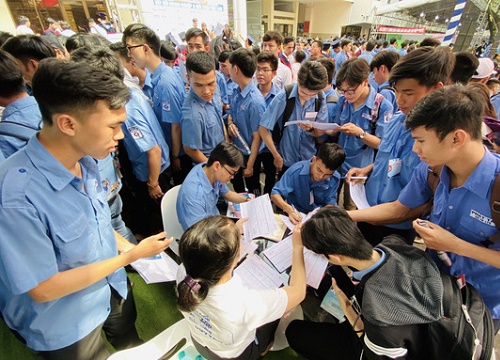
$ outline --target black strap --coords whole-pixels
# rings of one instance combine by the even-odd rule
[[[286,100],[286,104],[282,119],[281,128],[277,121],[273,129],[272,134],[273,141],[277,144],[279,144],[283,134],[284,124],[288,121],[290,117],[293,112],[295,104],[295,98],[289,98],[294,85],[290,84],[285,86]]]

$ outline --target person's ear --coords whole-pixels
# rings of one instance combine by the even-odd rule
[[[328,257],[329,262],[336,265],[342,265],[343,263],[343,258],[345,258],[341,255],[335,254],[329,254]]]
[[[455,131],[453,135],[453,145],[457,147],[459,146],[463,146],[465,143],[468,137],[468,133],[465,131],[461,129],[459,129]]]
[[[68,136],[75,136],[79,127],[78,121],[72,116],[67,114],[57,114],[53,116],[53,124],[57,126],[60,131]]]

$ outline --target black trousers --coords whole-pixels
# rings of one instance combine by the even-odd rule
[[[394,234],[402,236],[407,244],[412,245],[414,241],[416,234],[415,230],[413,228],[407,229],[398,229],[385,226],[378,226],[363,222],[358,222],[357,224],[358,228],[361,232],[365,238],[371,245],[375,246],[381,242],[385,236]]]
[[[363,347],[360,339],[354,331],[347,320],[340,324],[322,322],[318,323],[314,322],[298,320],[294,320],[288,326],[285,333],[290,347],[305,358],[317,360],[359,360]]]
[[[187,155],[185,154],[179,157],[181,165],[181,170],[179,171],[173,171],[173,168],[172,171],[172,176],[174,185],[181,185],[193,167],[193,162],[191,158]]]
[[[192,339],[197,350],[205,359],[212,360],[255,360],[260,358],[262,353],[266,350],[268,346],[274,339],[274,335],[278,326],[280,318],[270,323],[264,325],[256,329],[256,336],[257,340],[253,342],[236,358],[221,358],[206,347],[200,344],[194,339]]]
[[[137,315],[132,289],[129,283],[127,299],[124,299],[111,287],[110,313],[106,321],[95,329],[89,334],[75,343],[64,348],[52,351],[37,352],[45,359],[50,360],[103,360],[108,358],[110,354],[104,341],[101,335],[103,329],[107,339],[115,349],[120,350],[140,345],[144,342],[138,336],[135,326]]]

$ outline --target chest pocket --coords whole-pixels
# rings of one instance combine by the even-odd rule
[[[97,249],[97,235],[94,230],[89,225],[88,219],[82,214],[72,221],[57,227],[55,230],[55,235],[54,239],[55,250],[58,255],[60,263],[60,270],[63,271],[77,266],[81,266],[95,261]]]

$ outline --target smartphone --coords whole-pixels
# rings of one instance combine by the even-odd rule
[[[349,299],[353,297],[356,293],[356,288],[352,281],[342,267],[338,265],[332,265],[327,269],[327,273],[335,279],[339,288],[340,288]]]

